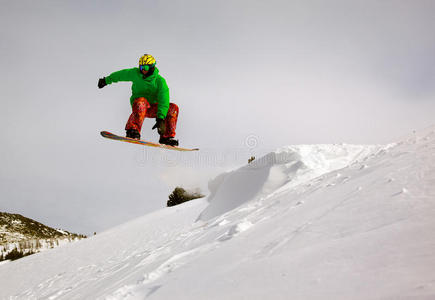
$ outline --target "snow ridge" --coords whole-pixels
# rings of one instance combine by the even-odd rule
[[[385,146],[377,145],[351,145],[345,144],[333,145],[303,145],[282,147],[243,167],[227,173],[222,174],[208,183],[211,194],[207,199],[211,202],[208,207],[198,218],[205,221],[225,213],[246,202],[272,196],[279,192],[284,191],[317,177],[367,159],[394,146],[394,144]]]

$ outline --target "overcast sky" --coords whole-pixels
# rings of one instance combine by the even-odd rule
[[[0,128],[2,133],[0,153],[0,211],[19,213],[52,226],[87,234],[107,228],[165,206],[168,195],[175,186],[201,187],[206,194],[207,180],[218,172],[244,163],[251,154],[259,156],[284,145],[298,144],[341,143],[371,144],[392,142],[401,136],[435,123],[435,0],[296,1],[282,0],[260,1],[203,1],[5,1],[1,0],[0,21],[0,74],[1,90]],[[180,114],[177,133],[181,145],[202,148],[199,153],[175,153],[105,140],[98,132],[105,129],[122,135],[131,109],[129,104],[130,88],[129,83],[117,83],[100,90],[96,87],[98,79],[120,69],[134,67],[143,53],[155,55],[161,75],[165,77],[170,88],[171,100],[180,106]],[[157,141],[157,134],[150,129],[155,122],[146,119],[142,132],[142,138]]]

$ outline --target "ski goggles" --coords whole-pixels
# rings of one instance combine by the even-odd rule
[[[154,64],[150,65],[140,65],[139,68],[141,71],[147,71],[151,68],[154,67]]]

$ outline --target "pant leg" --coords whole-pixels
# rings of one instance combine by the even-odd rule
[[[166,131],[163,137],[167,138],[168,137],[175,137],[176,133],[176,128],[178,117],[179,111],[179,107],[174,103],[170,103],[169,108],[167,115],[165,119]]]
[[[176,131],[175,133],[179,111],[179,107],[174,103],[170,103],[167,115],[165,119],[165,123],[166,131],[163,137],[175,137]],[[157,103],[152,103],[154,104],[151,104],[146,113],[146,117],[149,118],[156,118],[157,115],[158,105]]]
[[[148,102],[144,97],[136,98],[132,106],[132,113],[129,118],[128,120],[125,128],[126,130],[131,129],[135,129],[141,132],[141,128],[145,117],[147,113],[147,109],[151,106]]]
[[[147,110],[146,115],[145,117],[148,118],[156,118],[157,115],[158,105],[157,103],[152,103],[154,104],[150,104],[150,106]]]

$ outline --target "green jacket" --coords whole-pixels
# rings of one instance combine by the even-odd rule
[[[159,74],[159,70],[156,68],[151,76],[144,78],[144,76],[136,66],[135,68],[121,70],[113,73],[106,77],[105,78],[106,83],[109,84],[121,81],[132,81],[132,95],[129,100],[132,106],[135,99],[141,97],[145,97],[150,104],[158,103],[157,118],[165,119],[169,108],[169,89],[164,78]]]

